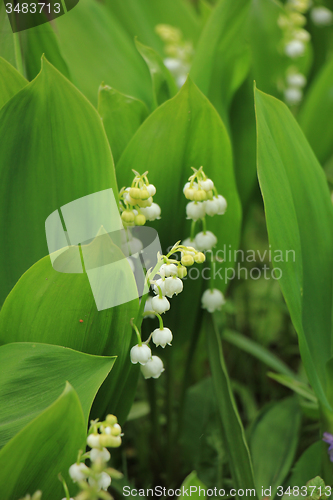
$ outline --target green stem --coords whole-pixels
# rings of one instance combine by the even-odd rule
[[[138,328],[135,323],[134,325],[133,319],[135,318],[132,318],[130,324],[131,322],[131,325],[135,332],[137,336],[138,341],[138,345],[141,346],[142,344],[141,334],[140,333]]]
[[[214,288],[215,282],[214,277],[214,273],[216,264],[212,256],[209,257],[210,263],[210,290],[213,290]]]
[[[206,234],[207,228],[206,223],[206,219],[205,217],[202,219],[203,233]]]
[[[193,241],[195,236],[195,233],[196,221],[193,220],[191,224],[191,228],[190,237],[191,241]]]

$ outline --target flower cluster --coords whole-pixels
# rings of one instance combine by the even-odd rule
[[[158,378],[164,370],[163,361],[157,356],[153,355],[148,344],[152,340],[155,345],[164,348],[172,343],[173,335],[169,328],[164,327],[163,321],[161,315],[170,309],[170,304],[169,299],[182,292],[183,288],[182,278],[186,277],[187,271],[187,267],[192,265],[194,262],[202,264],[205,260],[205,255],[192,247],[189,247],[176,243],[167,255],[159,255],[157,263],[154,270],[147,273],[147,280],[155,295],[146,300],[144,317],[152,317],[156,316],[159,320],[159,328],[156,328],[150,335],[147,341],[142,342],[140,333],[136,325],[132,324],[138,339],[138,344],[132,347],[130,354],[132,364],[141,364],[141,372],[146,379],[151,378]],[[177,252],[181,252],[181,260],[180,262],[170,257]]]
[[[192,42],[184,41],[182,33],[179,29],[169,25],[163,24],[158,24],[155,29],[158,34],[165,44],[164,50],[167,56],[164,60],[164,64],[175,78],[178,88],[182,87],[186,80],[190,67],[194,52]]]
[[[75,500],[97,500],[100,498],[107,500],[112,499],[111,495],[106,492],[111,483],[111,478],[120,478],[122,475],[116,470],[107,467],[107,462],[110,460],[111,456],[107,448],[115,448],[121,446],[122,429],[118,423],[117,418],[113,415],[107,415],[106,420],[101,423],[97,420],[91,422],[87,438],[87,445],[92,449],[88,452],[82,455],[82,451],[79,452],[77,462],[70,466],[69,470],[69,474],[73,482],[77,483],[81,491],[75,498]],[[69,500],[68,488],[64,485],[67,497],[62,500]],[[85,459],[90,459],[91,464],[89,468],[85,463]]]
[[[121,218],[125,226],[143,226],[147,221],[153,221],[160,218],[161,212],[159,205],[153,202],[153,197],[156,192],[155,186],[148,181],[147,172],[141,175],[137,172],[133,170],[135,176],[130,187],[122,188],[119,194],[119,201],[121,214]]]
[[[310,40],[310,33],[304,29],[306,22],[305,14],[310,6],[310,0],[288,0],[285,6],[285,13],[279,16],[278,23],[283,33],[283,49],[286,56],[291,59],[295,60],[304,55],[306,50],[306,46]],[[287,68],[285,79],[284,97],[286,102],[290,105],[295,105],[299,104],[303,96],[303,88],[306,84],[306,77],[301,73],[295,65],[292,65]]]
[[[42,496],[42,492],[39,490],[32,495],[28,494],[24,497],[19,500],[41,500]]]
[[[207,177],[202,166],[197,170],[192,167],[194,172],[189,178],[183,189],[185,197],[190,201],[186,207],[187,218],[192,220],[191,236],[182,242],[183,245],[193,247],[197,251],[212,251],[213,247],[217,244],[217,239],[215,235],[206,228],[206,215],[212,217],[215,215],[223,215],[227,208],[227,201],[222,195],[218,193],[213,181]],[[205,291],[202,297],[202,307],[210,312],[220,309],[225,302],[223,294],[217,289],[213,287],[213,282],[211,277],[211,289]],[[195,227],[198,220],[202,222],[203,230],[195,235]]]

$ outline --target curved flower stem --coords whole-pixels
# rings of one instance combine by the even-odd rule
[[[141,346],[142,344],[141,334],[140,333],[138,328],[134,322],[133,323],[134,318],[131,318],[131,322],[130,320],[131,325],[135,332],[137,336],[138,341],[138,345]]]

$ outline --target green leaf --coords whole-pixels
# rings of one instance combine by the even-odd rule
[[[200,488],[206,490],[206,486],[201,482],[197,475],[196,471],[192,471],[185,479],[182,484],[180,488],[181,492],[181,494],[179,498],[187,498],[189,494],[192,498],[196,499],[203,498],[202,493],[202,491],[200,496]]]
[[[224,330],[222,338],[233,345],[256,358],[263,363],[269,367],[275,370],[284,375],[295,377],[295,375],[291,369],[282,361],[278,357],[273,354],[266,348],[262,346],[255,341],[237,332],[230,330]]]
[[[176,242],[190,236],[190,221],[186,221],[186,207],[187,201],[183,193],[183,187],[192,173],[191,166],[198,168],[202,165],[206,173],[214,182],[218,191],[227,199],[228,208],[224,216],[208,217],[207,228],[216,234],[218,240],[217,249],[229,248],[234,249],[238,248],[241,215],[239,201],[233,171],[230,142],[225,128],[218,114],[208,100],[189,78],[178,94],[155,110],[145,121],[134,135],[117,164],[117,178],[120,186],[127,186],[133,175],[131,168],[141,173],[148,171],[149,181],[155,185],[157,190],[153,200],[161,206],[161,220],[155,222],[151,225],[159,232],[163,253]],[[199,303],[203,279],[190,279],[200,274],[199,269],[197,274],[190,272],[184,283],[184,292],[177,299],[179,310],[188,307],[201,309]],[[168,318],[170,328],[175,325],[184,331],[184,337],[190,333],[196,321],[195,315],[180,318],[176,308],[171,308]],[[225,277],[235,263],[228,260],[216,266],[216,276],[215,285],[223,291],[229,282]],[[206,276],[210,275],[208,267],[205,263],[202,267]],[[200,223],[197,223],[195,233],[201,231]]]
[[[332,81],[333,75],[333,58],[330,58],[322,68],[311,85],[307,92],[302,106],[298,116],[298,121],[318,159],[322,164],[326,162],[332,154],[333,150],[332,142],[333,136],[333,127],[331,119],[333,108]]]
[[[148,109],[144,103],[132,97],[122,94],[116,90],[106,85],[101,85],[99,89],[98,100],[98,111],[102,119],[103,123],[111,148],[114,162],[117,163],[123,151],[136,131],[148,115]]]
[[[9,295],[0,312],[0,343],[17,342],[35,342],[59,345],[87,353],[108,356],[118,356],[112,373],[106,380],[97,396],[95,412],[99,418],[108,409],[122,421],[130,409],[136,387],[135,376],[137,372],[134,367],[134,380],[125,381],[132,368],[129,354],[134,338],[129,320],[136,317],[138,309],[138,299],[112,308],[98,311],[86,273],[79,274],[58,272],[53,268],[49,257],[44,257],[23,275]],[[135,287],[133,274],[129,268],[129,274],[123,276],[128,288]]]
[[[159,24],[166,24],[174,26],[181,30],[186,40],[195,42],[199,36],[200,32],[200,24],[199,19],[192,5],[185,0],[170,0],[166,2],[163,0],[140,0],[140,3],[135,0],[106,0],[106,5],[119,20],[122,27],[126,29],[132,39],[136,36],[145,44],[153,48],[162,54],[163,48],[163,43],[159,37],[155,34],[155,26]],[[127,14],[131,11],[131,15]]]
[[[2,500],[12,500],[23,496],[28,492],[32,493],[39,489],[43,491],[43,497],[49,500],[59,500],[63,492],[63,487],[58,478],[60,472],[70,485],[71,483],[68,477],[68,467],[75,462],[79,448],[84,450],[85,445],[86,427],[79,399],[75,391],[68,382],[65,389],[57,400],[19,432],[0,452],[0,487]]]
[[[208,354],[212,375],[216,398],[220,415],[222,436],[224,445],[229,457],[229,464],[235,489],[254,489],[254,480],[251,459],[243,427],[232,392],[223,354],[220,336],[213,319],[207,313],[206,317],[206,327],[208,347]]]
[[[38,77],[10,100],[0,111],[0,131],[2,139],[0,149],[0,230],[6,232],[6,237],[2,242],[2,262],[0,268],[0,304],[22,274],[38,260],[48,254],[45,232],[45,221],[50,214],[64,205],[76,199],[111,187],[117,197],[117,188],[112,157],[105,133],[98,113],[74,86],[67,81],[53,66],[44,59],[42,70]]]
[[[28,84],[27,80],[10,64],[4,59],[0,56],[0,108],[18,92],[24,87]]]
[[[34,79],[40,71],[40,65],[41,57],[44,55],[51,64],[67,78],[70,79],[70,72],[68,67],[62,56],[59,46],[59,39],[52,26],[49,22],[45,23],[45,24],[23,31],[20,35],[22,39],[21,43],[23,55],[23,61],[27,77],[30,80]]]
[[[249,12],[250,0],[220,0],[213,10],[211,15],[205,25],[198,43],[194,57],[190,75],[203,93],[209,98],[226,123],[227,111],[233,95],[243,82],[249,70],[250,54],[246,40],[246,24]]]
[[[0,3],[0,34],[1,32],[0,41],[0,56],[6,60],[12,65],[17,67],[16,62],[15,52],[14,39],[13,32],[10,23],[9,18],[6,12],[6,8],[4,3]]]
[[[222,480],[221,475],[222,463],[226,460],[221,437],[219,414],[215,395],[214,391],[212,377],[204,379],[187,389],[184,405],[180,439],[183,459],[187,468],[192,468],[196,470],[200,478],[209,488],[221,484]]]
[[[249,442],[253,464],[255,482],[258,492],[263,487],[264,489],[272,487],[272,493],[271,498],[275,497],[277,487],[283,483],[292,465],[298,442],[301,418],[299,409],[296,398],[289,398],[274,404],[263,410],[254,424]]]
[[[259,181],[264,201],[269,239],[272,249],[272,265],[280,270],[277,276],[293,322],[299,338],[300,350],[309,381],[322,403],[328,406],[326,395],[326,363],[331,356],[332,277],[333,267],[333,211],[329,193],[324,174],[318,162],[298,125],[287,107],[279,101],[255,89],[257,124],[257,139],[258,143],[257,162]],[[318,242],[320,242],[320,260],[318,256]]]
[[[306,384],[296,379],[295,376],[291,376],[283,374],[279,374],[268,372],[268,376],[274,380],[287,387],[304,398],[314,403],[317,403],[317,399],[311,388]]]
[[[306,498],[309,500],[319,500],[322,498],[325,500],[331,495],[325,495],[325,483],[324,481],[321,477],[317,476],[316,477],[308,481],[306,485],[307,487],[308,495]]]
[[[296,463],[288,482],[292,487],[297,486],[301,487],[306,485],[307,481],[312,478],[320,474],[321,472],[322,443],[323,442],[319,441],[314,443],[306,449]]]
[[[2,367],[0,375],[0,404],[3,409],[0,418],[0,448],[6,444],[12,437],[50,405],[61,394],[65,382],[69,381],[76,391],[80,400],[85,420],[87,425],[91,406],[96,393],[113,366],[115,358],[95,356],[85,354],[62,347],[43,344],[21,343],[4,345],[0,347],[0,363]]]
[[[85,0],[78,3],[76,7],[65,15],[58,18],[55,23],[59,34],[59,47],[65,61],[70,69],[73,82],[93,104],[97,106],[97,94],[99,86],[102,81],[123,93],[142,100],[147,104],[151,105],[150,76],[145,64],[135,47],[132,36],[128,35],[112,12],[104,3],[93,0]],[[89,33],[89,43],[87,43],[87,33]]]
[[[150,72],[153,90],[153,105],[155,109],[157,107],[167,100],[175,96],[177,89],[175,82],[169,70],[166,68],[160,55],[152,49],[144,45],[137,40],[135,40],[136,46],[139,52],[147,64]]]
[[[280,15],[285,12],[283,5],[274,0],[252,0],[248,21],[248,33],[251,50],[252,60],[252,78],[262,90],[272,95],[277,96],[281,94],[278,90],[278,85],[285,77],[285,72],[291,60],[285,56],[281,50],[281,43],[283,36],[283,32],[278,25],[278,19]]]

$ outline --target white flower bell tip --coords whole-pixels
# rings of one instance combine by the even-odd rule
[[[173,338],[172,331],[168,328],[164,327],[163,329],[158,328],[154,330],[153,334],[152,335],[153,342],[154,342],[156,346],[162,346],[164,349],[167,344],[170,345]]]
[[[134,364],[139,363],[142,365],[146,364],[151,357],[151,351],[147,344],[142,344],[141,346],[137,345],[133,346],[130,352],[131,362]]]
[[[159,378],[159,377],[164,370],[164,368],[162,360],[157,356],[152,356],[152,358],[143,366],[141,366],[141,371],[143,375],[146,379],[151,378]]]

